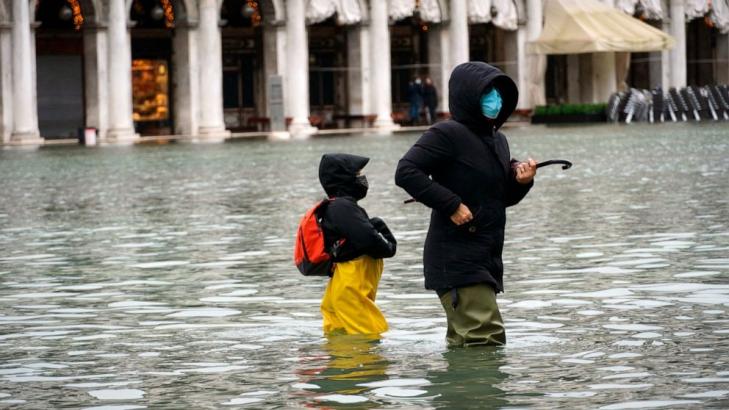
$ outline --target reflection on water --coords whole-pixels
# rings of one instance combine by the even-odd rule
[[[422,246],[427,228],[428,212],[419,205],[401,205],[406,195],[392,184],[395,163],[417,136],[326,139],[286,143],[253,142],[206,146],[133,147],[100,149],[61,148],[0,153],[0,406],[137,408],[141,407],[360,408],[574,407],[603,408],[729,408],[729,318],[729,155],[727,131],[721,124],[659,126],[510,129],[512,153],[518,157],[567,158],[576,164],[569,172],[555,167],[541,170],[537,185],[522,204],[510,210],[505,251],[506,293],[498,297],[509,335],[506,349],[445,349],[445,319],[436,296],[422,288]],[[322,195],[317,179],[318,156],[327,151],[347,151],[373,157],[367,168],[371,189],[364,208],[388,221],[399,240],[397,257],[387,260],[377,299],[392,329],[379,340],[351,337],[322,337],[319,303],[326,282],[300,276],[291,262],[293,231],[303,211]]]
[[[377,405],[361,394],[366,393],[382,381],[387,379],[388,362],[379,352],[379,339],[364,336],[348,335],[329,336],[323,344],[323,353],[319,356],[312,356],[301,358],[302,368],[299,372],[301,382],[294,386],[307,392],[310,397],[307,403],[315,407],[322,403],[333,402],[331,403],[350,404],[361,403],[361,408],[372,408]],[[372,393],[378,393],[376,388]],[[310,395],[311,391],[316,394]]]
[[[462,349],[455,349],[442,354],[445,366],[428,372],[427,379],[432,385],[428,389],[428,394],[433,395],[433,407],[452,408],[499,408],[509,403],[505,396],[506,392],[500,386],[509,376],[500,369],[506,365],[504,349],[500,348],[486,347],[488,348]],[[464,398],[468,398],[467,402]]]

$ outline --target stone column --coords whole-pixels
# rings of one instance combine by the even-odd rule
[[[11,138],[13,119],[13,112],[12,108],[13,104],[12,81],[12,55],[11,32],[12,26],[8,23],[0,22],[0,145],[9,143]]]
[[[516,55],[516,62],[515,75],[512,79],[516,82],[519,89],[519,98],[516,109],[527,110],[532,108],[529,96],[528,56],[526,50],[526,45],[529,40],[528,26],[524,23],[520,23],[516,33],[506,37],[513,39],[513,49]]]
[[[275,75],[283,73],[279,70],[278,59],[278,37],[277,33],[280,29],[280,27],[264,21],[263,32],[263,75],[265,83],[268,84],[268,76]],[[267,99],[263,105],[263,115],[270,118],[271,114],[268,111]],[[268,86],[266,86],[266,91],[268,91]]]
[[[520,94],[524,100],[521,106],[532,108],[546,103],[545,88],[544,80],[546,69],[546,55],[529,54],[525,58],[526,69],[524,69],[526,82],[528,85],[527,89],[520,90]],[[542,0],[526,0],[527,5],[526,38],[529,41],[535,41],[541,34],[543,23],[543,5]]]
[[[313,134],[317,131],[309,122],[310,109],[309,98],[309,82],[308,39],[305,21],[305,7],[304,0],[286,0],[286,9],[287,23],[286,30],[287,47],[286,76],[286,100],[288,104],[288,110],[291,120],[289,131],[292,137],[299,138],[305,138]]]
[[[617,92],[616,65],[616,57],[614,52],[603,52],[601,53],[593,53],[593,63],[592,67],[593,75],[593,82],[595,89],[593,100],[594,103],[606,103],[612,93]]]
[[[669,85],[672,87],[685,87],[687,82],[687,68],[686,45],[686,29],[685,8],[684,1],[674,0],[670,2],[670,33],[675,39],[676,43],[673,49],[669,50],[670,68],[670,81]]]
[[[725,34],[720,33],[717,35],[716,56],[717,60],[715,77],[718,84],[729,84],[729,33]]]
[[[108,68],[109,72],[108,93],[109,100],[108,109],[109,128],[105,139],[99,142],[109,144],[131,144],[140,137],[134,132],[133,121],[131,70],[131,41],[127,23],[128,11],[124,0],[109,0],[108,37]]]
[[[566,85],[567,89],[567,103],[576,104],[581,103],[583,99],[582,92],[584,92],[586,86],[591,89],[591,83],[587,84],[584,84],[580,75],[581,71],[580,62],[580,54],[572,54],[566,56],[566,60],[567,68],[566,66],[568,80]]]
[[[108,123],[108,64],[107,55],[108,51],[107,42],[108,33],[105,27],[90,24],[85,26],[83,34],[84,38],[84,88],[86,127],[97,128],[97,140],[102,141],[107,139]]]
[[[469,61],[469,43],[468,22],[467,1],[451,1],[450,3],[449,39],[449,46],[451,53],[449,62],[451,70],[459,64]]]
[[[372,113],[371,109],[370,82],[370,60],[369,27],[364,25],[350,27],[347,34],[348,50],[348,65],[353,68],[347,71],[348,78],[349,90],[348,96],[349,100],[349,113],[352,115],[369,115]],[[363,126],[368,125],[364,122]]]
[[[376,116],[375,127],[386,132],[397,127],[392,120],[391,57],[388,5],[388,1],[370,1],[370,45],[371,49],[370,57],[373,64],[371,68],[372,96],[373,111]]]
[[[444,63],[446,68],[441,95],[447,96],[449,92],[448,85],[448,81],[453,68],[462,63],[469,61],[469,45],[470,41],[468,29],[468,21],[467,2],[450,0],[450,16],[445,40],[447,41],[447,48],[450,52]],[[448,104],[447,97],[443,100],[444,104]]]
[[[176,24],[173,40],[173,65],[176,69],[174,70],[175,100],[173,116],[174,120],[174,133],[181,136],[185,139],[192,139],[199,134],[199,121],[198,114],[200,110],[199,102],[200,98],[199,90],[200,68],[197,44],[197,31],[195,26],[188,23]]]
[[[449,51],[449,32],[447,26],[443,24],[432,25],[428,33],[428,53],[430,69],[430,76],[437,90],[439,99],[438,112],[449,112],[449,106],[448,83],[451,70]]]
[[[230,132],[225,129],[223,113],[222,68],[222,42],[219,21],[219,9],[217,0],[199,0],[199,12],[198,45],[200,50],[204,50],[205,56],[204,61],[199,65],[200,117],[198,134],[195,139],[207,141],[221,141],[229,136]]]
[[[13,25],[11,34],[12,40],[12,53],[13,129],[11,134],[10,143],[14,145],[39,145],[44,143],[39,134],[37,111],[35,56],[34,35],[30,20],[30,2],[23,0],[13,0]]]
[[[264,77],[265,85],[264,96],[261,109],[270,120],[271,132],[268,139],[277,140],[285,140],[290,139],[291,135],[284,127],[277,126],[275,123],[276,107],[272,110],[270,102],[269,90],[273,83],[278,81],[280,75],[283,92],[283,114],[284,118],[289,116],[285,83],[286,83],[286,59],[287,55],[286,40],[286,27],[283,21],[264,22],[263,45]],[[271,15],[272,20],[275,17]]]
[[[577,93],[579,94],[579,98],[575,103],[594,103],[596,100],[596,93],[595,89],[599,86],[595,82],[593,67],[595,61],[592,54],[579,54],[575,55],[577,62],[578,72]],[[575,81],[572,77],[568,77],[568,95],[570,95],[571,89],[574,89]],[[568,75],[573,74],[574,71],[571,72],[568,68]],[[568,60],[570,63],[575,60],[573,57],[572,61]]]

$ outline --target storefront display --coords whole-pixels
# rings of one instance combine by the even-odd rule
[[[135,122],[154,121],[167,121],[169,118],[169,72],[167,60],[133,59],[132,64],[133,106],[133,118]]]

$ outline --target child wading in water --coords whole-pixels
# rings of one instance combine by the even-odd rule
[[[369,218],[366,211],[356,203],[365,197],[368,189],[368,181],[361,171],[369,161],[369,158],[346,154],[325,154],[321,160],[319,170],[319,179],[330,200],[321,215],[321,224],[324,234],[326,248],[330,253],[335,264],[334,271],[326,289],[321,305],[322,316],[324,333],[368,334],[379,334],[388,330],[387,322],[379,309],[374,303],[378,286],[383,270],[383,258],[393,257],[396,252],[396,240],[385,223],[379,218]]]

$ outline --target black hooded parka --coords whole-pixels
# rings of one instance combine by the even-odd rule
[[[457,65],[449,79],[449,107],[452,119],[438,123],[425,132],[399,162],[395,176],[396,184],[404,189],[418,201],[433,209],[424,251],[425,288],[439,291],[485,282],[497,292],[503,291],[503,275],[502,252],[504,240],[505,208],[516,204],[525,196],[533,184],[519,185],[510,164],[510,153],[506,137],[498,130],[513,112],[518,101],[518,89],[511,79],[495,67],[479,62],[470,62]],[[502,96],[502,108],[497,118],[489,121],[481,112],[480,97],[495,86]],[[473,216],[472,222],[457,226],[449,219],[462,202],[469,208]]]
[[[325,238],[325,244],[335,262],[345,262],[366,254],[376,259],[393,257],[396,252],[396,240],[385,223],[379,218],[369,218],[365,210],[357,204],[361,191],[361,186],[358,186],[357,175],[369,161],[369,158],[348,154],[324,154],[320,162],[319,171],[320,183],[331,200],[320,215]],[[345,239],[341,246],[334,246],[340,239]]]

